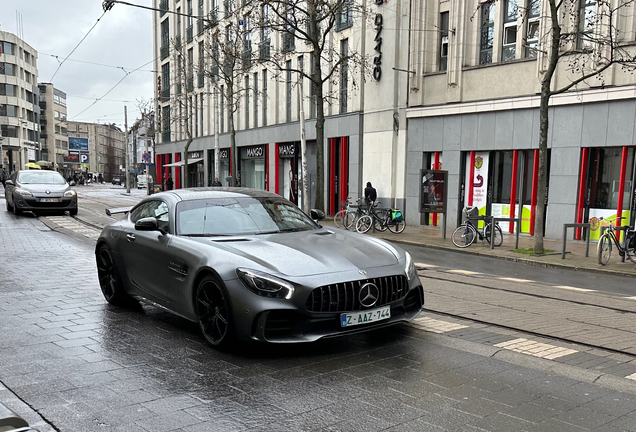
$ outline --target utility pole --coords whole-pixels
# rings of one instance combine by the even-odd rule
[[[303,99],[301,96],[303,90],[302,85],[302,77],[299,73],[298,97],[300,130],[301,152],[302,180],[302,210],[308,215],[310,215],[310,200],[308,188],[306,144],[305,125],[304,111],[303,106],[304,106]]]
[[[129,138],[127,122],[127,106],[124,106],[125,133],[125,175],[126,193],[130,193],[130,186],[129,171],[130,167],[129,154]]]

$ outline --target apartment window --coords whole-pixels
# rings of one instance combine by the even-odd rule
[[[254,73],[253,74],[253,119],[254,127],[257,128],[258,126],[258,91],[257,93],[258,85],[258,73],[256,72]]]
[[[249,103],[250,97],[249,90],[250,80],[250,76],[246,74],[244,79],[245,81],[245,128],[248,129],[250,128],[250,117],[249,119],[250,111]]]
[[[4,42],[0,41],[0,46],[2,49],[2,53],[8,55],[15,55],[15,46],[13,43],[9,42]]]
[[[14,64],[8,63],[0,63],[0,74],[2,74],[12,76],[16,76],[16,67]]]
[[[353,2],[349,0],[343,3],[339,12],[337,16],[336,27],[336,31],[340,31],[347,28],[351,27],[353,24]]]
[[[502,61],[504,62],[514,60],[516,56],[517,28],[517,19],[518,5],[517,0],[505,0],[504,7],[503,41],[502,52]]]
[[[162,129],[162,142],[171,142],[171,128],[170,107],[166,106],[162,108],[162,122],[163,120]]]
[[[494,37],[494,26],[495,4],[494,0],[488,2],[482,3],[481,8],[480,51],[479,64],[488,64],[492,63],[492,56]]]
[[[62,96],[60,95],[54,94],[54,103],[66,107],[66,96]]]
[[[340,113],[347,113],[348,89],[348,55],[349,57],[348,48],[348,39],[343,39],[340,44],[341,46],[341,58],[345,60],[341,63],[340,74]]]
[[[199,113],[200,117],[200,136],[203,136],[204,132],[204,96],[202,92],[199,96],[200,104],[199,103],[200,107]]]
[[[267,70],[263,70],[262,73],[262,90],[263,88],[262,97],[262,124],[263,126],[267,126],[267,108],[268,104],[267,99]]]
[[[161,97],[164,98],[168,98],[170,93],[170,65],[171,64],[167,63],[162,65],[162,92]]]
[[[191,106],[192,110],[190,114],[192,119],[192,121],[194,124],[192,129],[194,137],[198,136],[199,125],[198,122],[198,99],[195,94],[191,99]]]
[[[593,43],[591,39],[596,22],[596,10],[597,4],[596,0],[580,0],[579,17],[579,23],[578,48],[584,50],[589,50],[593,49]]]
[[[62,149],[62,144],[61,140],[57,139],[55,141],[55,145],[56,149]]]
[[[181,35],[181,8],[177,8],[177,12],[175,16],[175,33],[177,37],[180,37]]]
[[[449,28],[449,12],[444,12],[440,14],[440,52],[439,67],[439,71],[447,71],[447,62],[449,42],[448,38]]]
[[[187,15],[188,13],[187,20],[187,26],[190,30],[193,24],[193,13],[192,0],[187,0]]]
[[[269,25],[270,15],[270,5],[263,5],[261,8],[261,42],[269,41],[270,38],[271,28]]]
[[[18,115],[18,107],[12,105],[0,104],[0,116],[11,117],[17,117]]]
[[[536,58],[537,54],[538,41],[539,37],[539,21],[541,4],[541,0],[528,0],[528,19],[527,24],[525,56],[527,58]]]
[[[2,137],[18,138],[18,128],[17,126],[9,125],[2,125],[1,127]]]
[[[54,117],[55,119],[59,119],[60,117],[60,113],[58,111],[54,111]]]
[[[68,142],[66,141],[61,141],[63,151],[64,150],[68,150]]]
[[[220,112],[220,131],[222,134],[225,130],[224,118],[225,114],[224,109],[224,103],[225,99],[224,86],[221,86],[220,89],[220,108],[219,106]]]
[[[169,21],[170,20],[166,19],[165,20],[161,22],[161,46],[164,47],[168,47],[169,43]]]
[[[205,83],[205,53],[204,42],[199,42],[198,63],[198,87],[203,87]]]
[[[16,96],[16,88],[18,88],[14,85],[8,84],[0,84],[0,95],[5,96]]]
[[[286,62],[286,121],[291,123],[292,111],[292,72],[291,70],[292,66],[291,60],[286,61]]]

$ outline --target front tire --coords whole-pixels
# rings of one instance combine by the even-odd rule
[[[13,210],[14,215],[17,216],[21,215],[23,213],[22,210],[18,209],[14,201],[14,204],[12,208]]]
[[[97,266],[99,283],[105,299],[111,304],[118,306],[122,306],[131,298],[124,290],[120,275],[112,258],[111,252],[107,246],[102,245],[99,249],[96,255]]]
[[[367,233],[371,228],[373,224],[373,220],[371,216],[369,215],[365,215],[361,217],[360,217],[356,223],[356,231],[359,233]]]
[[[405,221],[404,220],[400,221],[390,221],[388,227],[390,231],[397,234],[403,232],[406,226]]]
[[[494,236],[493,240],[494,242],[494,246],[498,247],[502,245],[503,241],[503,234],[501,229],[499,225],[494,225]],[[488,224],[485,228],[484,235],[488,244],[491,242],[491,238],[492,224]]]
[[[599,240],[597,247],[597,253],[598,263],[604,266],[608,263],[611,255],[612,245],[610,235],[604,234]]]
[[[195,308],[199,322],[199,326],[204,337],[209,344],[215,347],[226,347],[234,338],[234,329],[232,323],[230,304],[225,290],[218,278],[211,276],[205,276],[198,285],[195,298]]]
[[[452,233],[452,241],[455,246],[461,248],[465,248],[470,246],[475,240],[477,236],[476,229],[471,225],[465,224],[460,226]]]
[[[69,215],[72,216],[76,216],[78,213],[78,208],[74,208],[69,211]]]
[[[334,216],[334,221],[335,225],[339,228],[346,228],[346,224],[345,224],[344,220],[346,216],[347,212],[346,210],[339,210]]]

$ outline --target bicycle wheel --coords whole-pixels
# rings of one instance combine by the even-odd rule
[[[376,216],[374,219],[375,230],[383,232],[387,230],[387,227],[390,222],[391,215],[390,211],[386,210],[380,210],[376,212]]]
[[[390,220],[388,227],[390,231],[397,234],[398,233],[402,233],[404,230],[406,226],[405,222],[403,219],[402,221],[392,220],[391,222]]]
[[[372,217],[369,215],[365,215],[361,217],[360,217],[356,223],[356,231],[360,233],[364,233],[368,232],[371,228],[373,221]]]
[[[499,225],[495,225],[494,234],[494,246],[498,247],[502,245],[503,241],[503,236],[502,231]],[[491,238],[491,234],[492,224],[489,224],[485,227],[484,232],[484,236],[487,243],[490,244]]]
[[[452,234],[452,241],[455,246],[460,248],[464,248],[469,246],[476,240],[477,234],[475,229],[472,225],[464,224],[458,227]]]
[[[357,213],[353,212],[347,212],[345,216],[344,217],[343,224],[344,222],[344,228],[348,230],[352,229],[355,230],[357,219]]]
[[[334,221],[335,225],[339,228],[345,228],[344,219],[347,213],[347,211],[346,210],[342,210],[337,212],[334,216]]]
[[[609,261],[611,255],[612,243],[610,236],[608,234],[604,234],[599,240],[597,247],[597,253],[598,263],[602,265],[606,265]]]

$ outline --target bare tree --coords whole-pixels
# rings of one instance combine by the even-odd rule
[[[636,69],[636,54],[623,44],[628,40],[618,27],[621,19],[621,14],[625,14],[627,9],[633,7],[634,0],[547,0],[548,10],[541,12],[543,31],[538,40],[537,46],[527,46],[527,49],[536,50],[540,64],[540,79],[541,85],[540,104],[539,165],[539,171],[534,239],[534,254],[544,254],[544,222],[547,181],[548,106],[551,97],[582,85],[589,86],[604,86],[603,73],[612,67],[620,67],[624,70],[632,71]],[[529,12],[540,7],[540,0],[531,0]],[[568,82],[557,87],[556,75],[557,70],[559,75],[559,81],[563,83],[563,74]]]
[[[259,25],[261,29],[261,34],[272,30],[280,33],[282,37],[282,48],[268,56],[267,61],[280,76],[289,72],[298,74],[299,78],[309,80],[312,100],[315,98],[316,114],[316,155],[317,161],[316,184],[316,198],[315,207],[324,210],[324,182],[325,102],[330,103],[339,99],[337,85],[329,89],[328,82],[337,83],[341,74],[359,67],[365,68],[367,64],[366,57],[353,49],[343,54],[333,34],[337,27],[351,25],[354,15],[367,19],[361,6],[356,6],[352,0],[261,0],[261,4]],[[309,68],[291,67],[289,61],[291,52],[296,54],[309,53],[311,58]],[[295,41],[304,42],[297,45]]]

